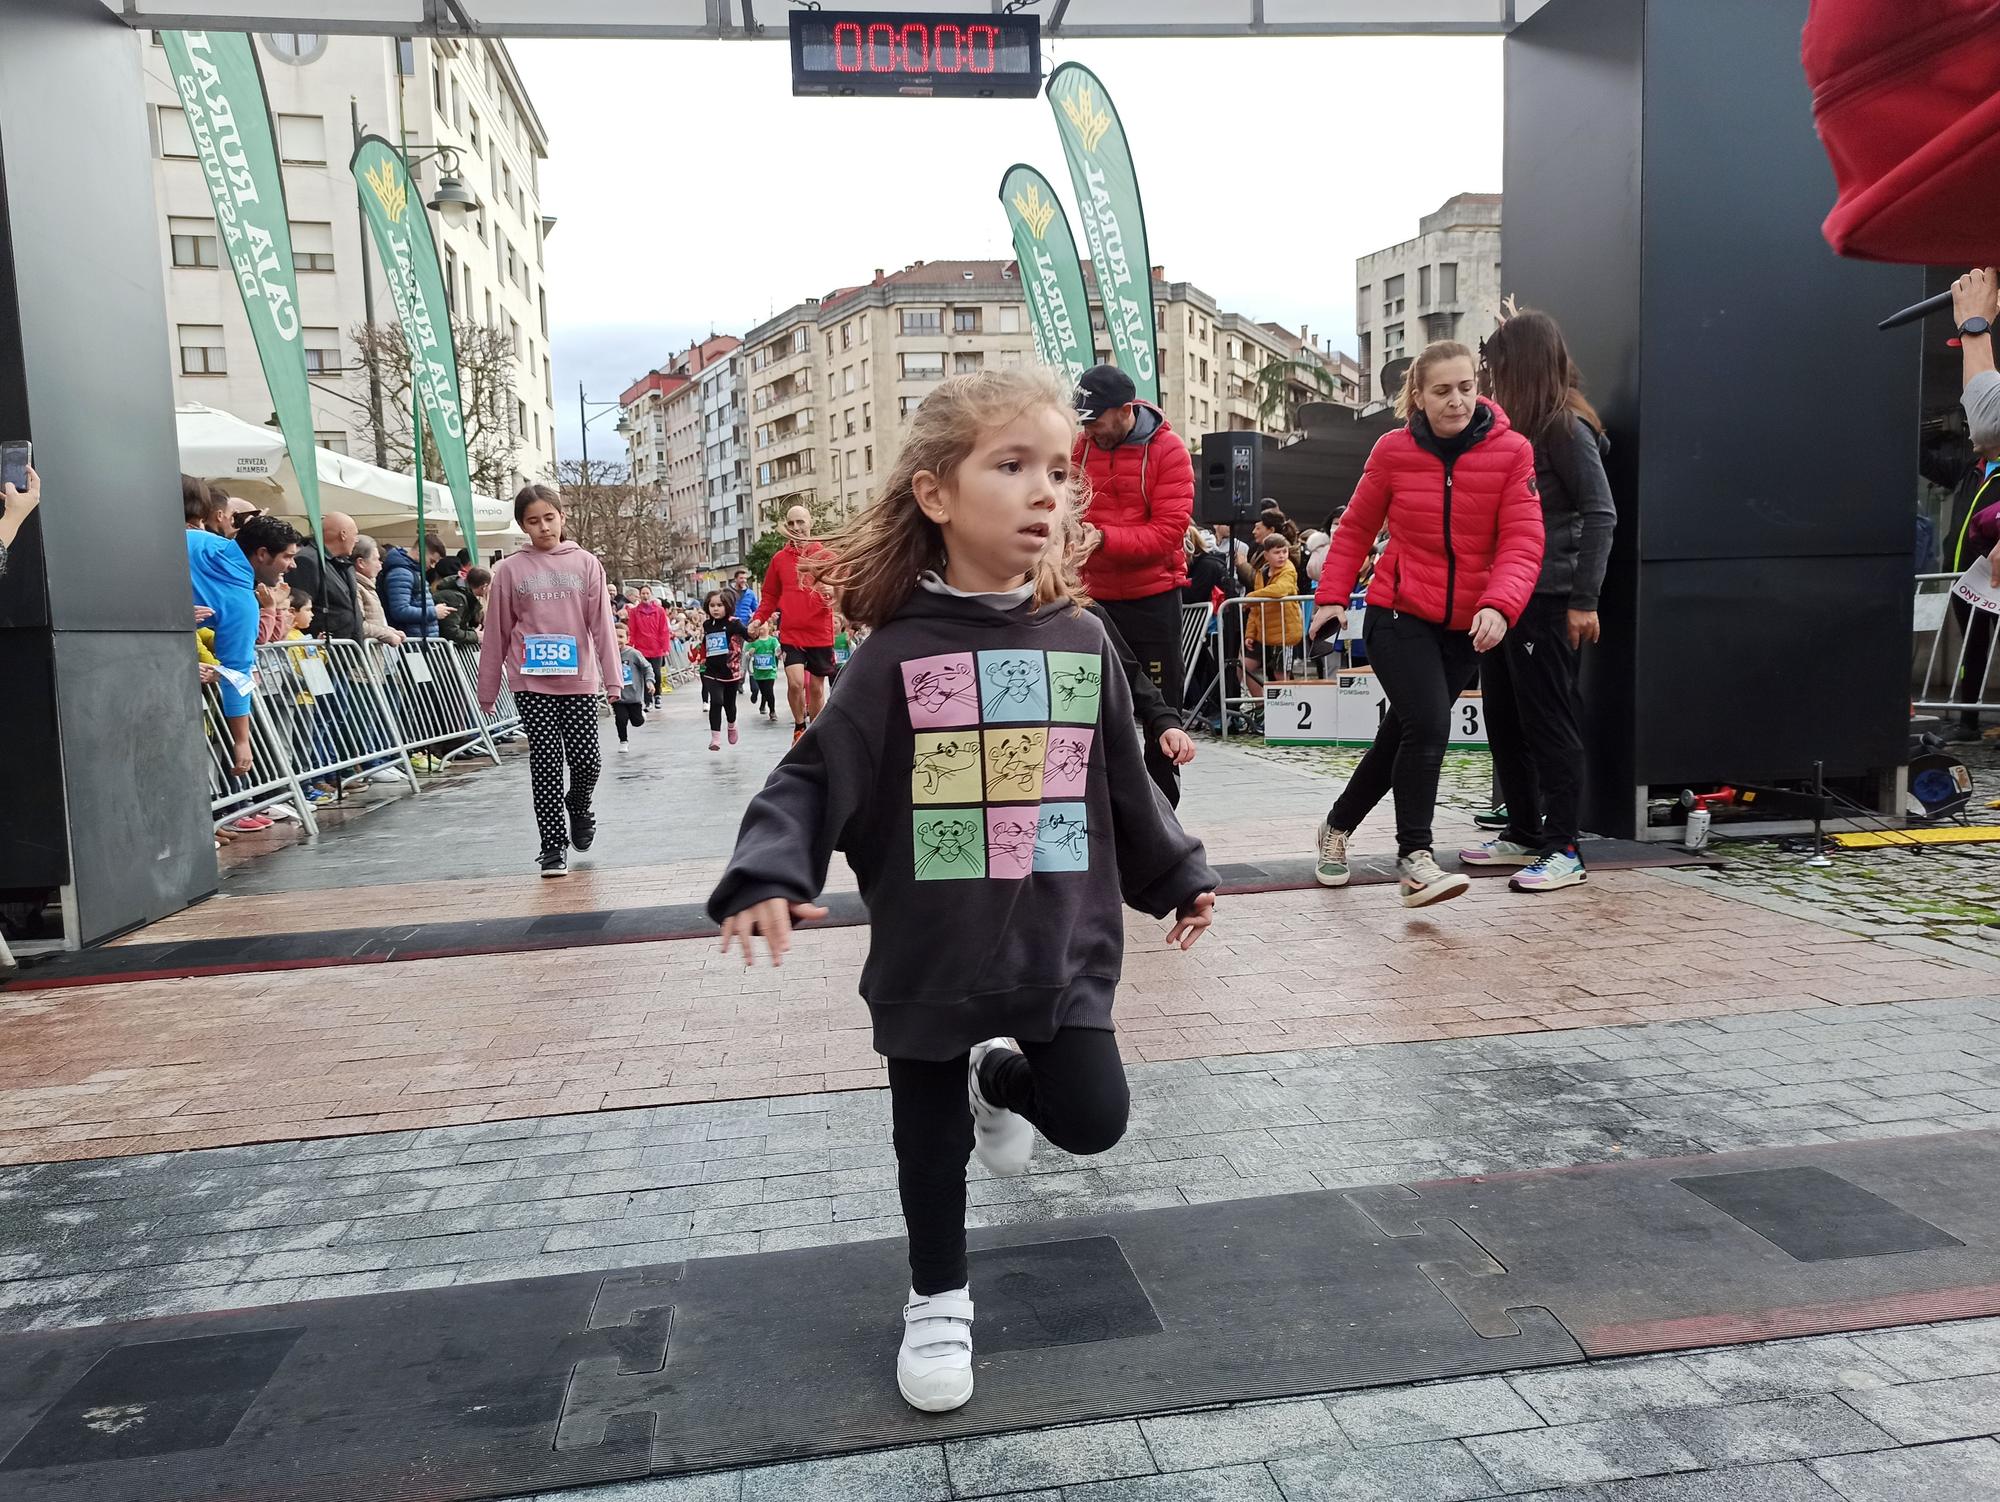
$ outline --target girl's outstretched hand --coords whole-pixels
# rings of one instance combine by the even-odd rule
[[[829,914],[826,908],[808,903],[793,903],[781,898],[773,898],[729,916],[722,924],[722,953],[728,953],[733,940],[739,942],[744,963],[748,967],[754,964],[753,935],[762,934],[774,967],[781,965],[790,946],[793,923],[824,919]]]
[[[1178,766],[1184,766],[1194,760],[1197,753],[1196,744],[1184,729],[1172,728],[1162,733],[1158,742],[1161,753]]]
[[[1178,909],[1176,923],[1167,937],[1168,946],[1188,950],[1212,924],[1215,896],[1212,891],[1198,895]]]

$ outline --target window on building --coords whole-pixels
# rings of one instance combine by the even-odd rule
[[[872,320],[865,315],[860,321],[859,343],[866,344],[870,341],[870,325]]]
[[[843,389],[845,393],[852,393],[857,390],[856,372],[855,367],[849,366],[843,370]]]
[[[262,38],[267,54],[288,65],[302,66],[318,60],[326,52],[327,40],[326,35],[310,32],[279,32],[263,34]]]
[[[1420,310],[1431,307],[1431,294],[1432,268],[1426,264],[1418,269],[1418,298]]]
[[[495,327],[493,293],[489,290],[484,293],[484,322],[487,327]]]
[[[156,146],[160,156],[172,158],[193,158],[196,153],[184,111],[180,107],[160,106],[155,110],[156,132]]]
[[[940,310],[932,309],[927,310],[907,309],[901,312],[901,330],[904,335],[942,332],[942,315]]]
[[[1021,330],[1021,308],[1011,305],[1003,305],[999,311],[999,332],[1003,334],[1018,334]]]
[[[339,373],[344,367],[338,328],[305,327],[303,331],[303,348],[306,370],[309,375]]]
[[[841,326],[840,333],[840,346],[843,351],[852,347],[853,323],[849,321]]]
[[[1405,305],[1405,276],[1400,274],[1386,279],[1383,285],[1383,314],[1394,315],[1403,312]]]
[[[941,380],[944,375],[944,356],[942,352],[903,353],[900,357],[900,370],[903,380]]]
[[[445,273],[445,289],[448,310],[454,314],[458,311],[458,292],[459,262],[456,252],[447,246],[444,251]]]
[[[549,329],[547,295],[545,287],[539,287],[537,291],[537,297],[540,325],[544,339],[550,338]]]
[[[861,407],[862,421],[862,432],[872,431],[872,403],[864,402]]]
[[[1458,299],[1458,263],[1440,263],[1439,268],[1439,303],[1445,305],[1454,304]]]
[[[1460,315],[1448,312],[1443,312],[1428,315],[1425,320],[1426,342],[1455,339],[1457,332],[1457,326]]]
[[[1371,304],[1372,284],[1361,284],[1358,289],[1356,308],[1359,321],[1366,323]]]
[[[413,39],[406,37],[396,38],[398,69],[399,75],[407,77],[414,76],[416,69],[414,46]]]
[[[1405,346],[1405,326],[1399,323],[1385,327],[1383,334],[1383,353],[1385,359],[1393,360],[1402,356]]]
[[[216,224],[212,219],[171,217],[169,221],[172,261],[175,267],[215,267],[219,265],[219,237]]]
[[[1198,361],[1198,379],[1205,384],[1209,381],[1210,376],[1209,369],[1209,363],[1205,357]]]
[[[292,237],[295,267],[297,271],[329,273],[335,271],[333,228],[330,222],[294,221],[289,225]]]
[[[842,477],[842,457],[840,451],[834,451],[831,457],[831,477],[837,481]]]
[[[873,465],[873,447],[870,445],[864,447],[864,467],[866,471],[872,473]]]
[[[923,397],[906,396],[899,399],[901,415],[906,419],[912,415],[921,404]]]
[[[463,131],[463,96],[460,82],[454,77],[451,82],[451,118],[454,129]]]
[[[471,268],[469,264],[463,267],[462,274],[463,278],[464,294],[460,309],[463,315],[469,317],[473,307],[473,280]]]
[[[227,361],[223,330],[220,326],[196,325],[179,325],[177,331],[181,373],[188,375],[226,374]]]
[[[854,409],[848,409],[843,413],[844,432],[843,436],[854,436],[857,430],[856,425],[856,414]]]
[[[469,121],[469,136],[472,149],[475,154],[483,155],[483,141],[480,117],[476,109],[472,109],[468,111]]]
[[[345,455],[349,453],[348,436],[343,430],[316,430],[314,436],[315,446]]]
[[[525,434],[527,427],[527,409],[524,402],[517,399],[516,404],[516,423],[512,431],[518,436]]]
[[[323,164],[327,161],[325,125],[322,116],[279,114],[276,118],[281,159],[286,163]]]
[[[864,389],[869,385],[869,361],[865,358],[859,362],[860,384]]]
[[[955,352],[953,366],[954,374],[967,374],[977,372],[983,368],[983,353],[975,352]]]
[[[552,362],[550,357],[546,355],[543,358],[543,370],[546,399],[552,404],[554,399],[553,395]]]
[[[953,310],[953,333],[979,333],[982,329],[982,309],[975,308],[957,308]]]
[[[433,98],[435,111],[442,117],[446,107],[446,95],[443,69],[441,63],[433,66]]]

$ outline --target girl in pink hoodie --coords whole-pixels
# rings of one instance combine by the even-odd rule
[[[502,560],[494,571],[479,659],[478,685],[481,708],[493,715],[504,672],[530,740],[531,783],[540,842],[539,867],[543,877],[567,875],[567,849],[590,850],[596,830],[590,799],[600,773],[599,702],[619,695],[622,675],[604,571],[596,556],[563,537],[563,515],[556,490],[544,484],[525,486],[514,499],[514,519],[527,533],[531,545]],[[568,765],[568,790],[564,789],[564,763]]]

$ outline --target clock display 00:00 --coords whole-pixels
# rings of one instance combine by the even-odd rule
[[[965,94],[1032,98],[1040,86],[1039,23],[1034,17],[988,15],[947,18],[903,12],[815,12],[796,13],[791,19],[795,93]]]

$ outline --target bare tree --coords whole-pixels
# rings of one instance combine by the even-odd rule
[[[452,328],[472,487],[477,493],[508,496],[521,445],[515,383],[517,364],[511,341],[498,329],[454,318]],[[399,324],[359,325],[351,333],[357,357],[347,398],[361,410],[361,426],[371,448],[385,454],[390,468],[413,471],[413,394],[408,347]],[[424,436],[423,475],[441,483],[446,477],[428,420]],[[370,406],[371,384],[380,383],[382,409],[378,414]]]
[[[553,476],[562,496],[567,536],[600,557],[613,578],[656,578],[678,583],[691,576],[697,563],[697,537],[672,524],[666,493],[658,486],[634,483],[628,463],[592,460],[586,485],[580,460],[562,460],[555,466]]]

